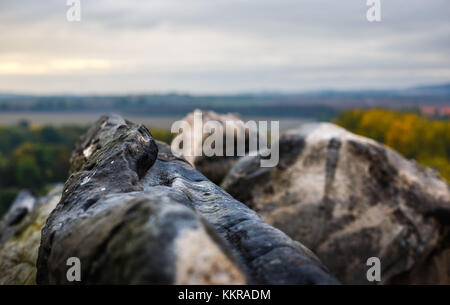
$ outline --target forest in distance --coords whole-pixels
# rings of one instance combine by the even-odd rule
[[[428,118],[415,113],[403,112],[396,112],[383,109],[359,110],[358,109],[342,113],[335,121],[335,123],[356,134],[371,138],[392,148],[408,159],[414,159],[421,165],[437,169],[445,180],[450,181],[450,121]]]
[[[65,181],[68,175],[70,154],[77,140],[88,128],[84,125],[61,125],[31,124],[25,120],[13,125],[0,125],[0,215],[4,213],[20,190],[27,189],[36,194],[45,194],[50,184]],[[384,109],[356,109],[342,112],[331,121],[354,133],[371,138],[394,149],[407,158],[416,160],[419,164],[436,169],[445,180],[450,181],[450,121],[446,119],[431,118],[423,116],[416,112],[395,111]],[[155,139],[170,143],[174,136],[168,129],[150,127],[149,127]]]
[[[26,189],[37,195],[45,195],[52,184],[67,181],[70,166],[70,155],[79,137],[87,131],[88,125],[63,125],[57,126],[51,125],[31,124],[25,120],[16,124],[4,126],[0,125],[0,216],[5,213],[14,199],[21,190]],[[153,136],[159,140],[170,143],[173,136],[168,129],[151,128]]]

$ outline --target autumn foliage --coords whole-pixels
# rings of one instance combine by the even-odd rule
[[[382,109],[373,109],[369,110],[354,110],[342,113],[335,123],[357,134],[371,138],[383,143],[397,151],[407,158],[414,159],[423,165],[435,168],[439,171],[442,177],[450,182],[450,121],[446,120],[436,120],[423,117],[415,113],[396,112]]]

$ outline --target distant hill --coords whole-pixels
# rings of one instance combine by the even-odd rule
[[[365,90],[345,91],[327,90],[299,93],[253,93],[230,95],[205,95],[169,94],[123,95],[119,96],[99,95],[58,95],[40,96],[16,94],[0,94],[0,112],[89,112],[102,113],[115,111],[125,114],[158,115],[183,115],[197,108],[212,110],[220,113],[235,112],[244,115],[290,117],[306,117],[320,119],[326,119],[335,116],[337,112],[352,108],[370,108],[379,107],[395,109],[417,109],[424,106],[443,107],[450,106],[450,84],[423,86],[398,90]]]
[[[427,86],[423,86],[412,88],[406,91],[412,94],[418,95],[435,96],[450,96],[450,83],[446,84],[436,85]]]

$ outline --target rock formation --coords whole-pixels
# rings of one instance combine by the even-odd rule
[[[449,234],[450,212],[450,194],[448,184],[441,180],[433,170],[421,167],[413,161],[406,160],[394,151],[374,141],[352,134],[341,128],[327,123],[305,125],[298,129],[287,132],[280,138],[280,162],[276,168],[259,168],[259,157],[244,157],[239,160],[222,183],[222,187],[233,196],[259,213],[265,221],[283,231],[292,238],[301,242],[315,252],[336,277],[344,283],[367,284],[366,274],[367,270],[366,261],[369,257],[380,257],[382,283],[450,283],[450,238]]]
[[[191,149],[189,154],[183,156],[193,167],[199,171],[214,183],[219,184],[239,158],[236,154],[233,156],[226,156],[225,149],[226,127],[227,121],[235,130],[236,142],[242,139],[246,144],[247,154],[248,150],[248,130],[239,116],[234,114],[221,114],[211,111],[204,111],[196,110],[193,112],[185,116],[182,120],[186,122],[191,126],[191,130],[183,130],[183,131],[191,141]],[[224,146],[222,156],[212,156],[208,157],[203,154],[200,156],[194,156],[195,149],[201,150],[205,140],[211,133],[201,131],[198,136],[194,136],[194,116],[200,113],[202,114],[202,125],[206,124],[206,122],[217,121],[220,125],[224,134],[224,138],[223,142]]]
[[[168,146],[155,141],[147,129],[114,115],[100,119],[79,142],[72,156],[72,173],[64,187],[61,200],[51,214],[43,230],[37,263],[37,284],[67,284],[67,258],[76,257],[81,260],[81,283],[135,284],[140,283],[163,284],[337,284],[336,280],[326,270],[312,253],[298,242],[261,220],[255,212],[233,198],[190,166],[185,160],[172,155]]]
[[[9,210],[0,223],[0,285],[14,285],[35,284],[36,274],[36,263],[41,236],[41,231],[48,216],[60,200],[62,189],[62,185],[57,185],[51,190],[47,196],[37,199],[26,191],[21,192],[11,206]]]

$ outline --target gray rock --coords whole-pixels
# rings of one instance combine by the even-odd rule
[[[57,204],[61,197],[62,185],[57,185],[50,191],[48,195],[37,199],[31,195],[27,190],[20,193],[0,223],[0,285],[16,285],[35,284],[36,272],[36,263],[41,236],[41,231],[49,214]]]
[[[36,198],[27,190],[22,190],[17,196],[7,212],[0,223],[0,243],[1,243],[10,238],[12,234],[16,231],[16,229],[25,217],[28,214],[32,211],[34,207],[36,202]]]
[[[62,199],[50,216],[42,232],[42,238],[37,265],[37,283],[42,284],[57,283],[66,285],[66,262],[69,257],[78,257],[81,262],[82,284],[97,283],[130,284],[140,283],[163,284],[232,284],[255,283],[323,284],[338,283],[321,265],[311,252],[276,229],[263,222],[255,213],[233,198],[191,167],[187,161],[172,155],[167,145],[155,142],[147,129],[113,115],[101,118],[78,144],[72,156],[72,174],[65,185]]]
[[[226,156],[225,144],[226,142],[226,126],[227,122],[239,132],[235,132],[236,140],[236,144],[239,139],[243,140],[246,145],[246,153],[248,153],[248,129],[246,129],[241,117],[235,114],[219,114],[213,111],[206,111],[197,110],[185,116],[182,120],[188,123],[192,129],[183,131],[191,141],[191,150],[189,154],[183,156],[193,167],[204,175],[213,182],[219,185],[223,179],[240,157],[236,155],[230,156]],[[194,115],[201,112],[202,116],[202,123],[203,125],[210,121],[214,121],[219,122],[223,129],[224,135],[223,141],[222,156],[211,156],[209,157],[204,154],[200,156],[194,156],[194,147],[201,149],[207,137],[211,135],[211,133],[202,132],[199,136],[194,136]]]
[[[259,157],[244,157],[236,164],[222,183],[222,187],[233,196],[259,213],[265,221],[286,233],[292,238],[301,242],[313,251],[343,283],[366,284],[367,258],[375,256],[381,259],[382,283],[450,283],[450,250],[449,246],[450,194],[448,184],[440,179],[433,170],[422,168],[412,161],[406,160],[394,151],[374,141],[352,134],[337,126],[326,123],[305,125],[298,129],[287,132],[280,137],[280,161],[277,167],[263,169],[259,168]]]

